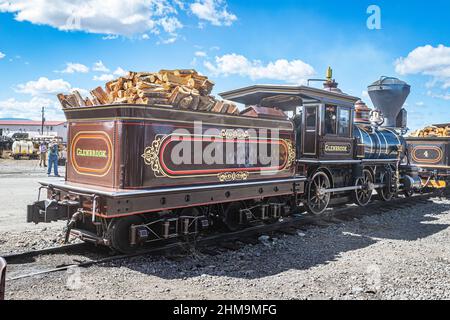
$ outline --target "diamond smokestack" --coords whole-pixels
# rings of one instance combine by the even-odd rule
[[[405,82],[393,77],[381,77],[379,80],[368,86],[368,92],[375,108],[382,112],[385,119],[383,126],[386,127],[396,127],[396,120],[406,100],[410,93],[410,86]]]

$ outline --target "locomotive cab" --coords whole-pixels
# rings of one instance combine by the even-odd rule
[[[297,142],[301,150],[301,155],[304,159],[333,160],[349,160],[353,159],[354,148],[353,143],[353,104],[345,104],[341,102],[340,104],[320,103],[322,104],[308,104],[304,106],[302,133],[302,140]]]

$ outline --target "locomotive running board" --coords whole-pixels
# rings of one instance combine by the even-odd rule
[[[365,164],[390,163],[394,163],[398,161],[397,159],[374,159],[352,160],[325,160],[305,159],[300,159],[302,160],[297,160],[297,163],[304,164],[308,164],[329,165],[350,164]]]
[[[72,191],[87,194],[92,194],[114,198],[118,198],[159,194],[174,193],[190,191],[209,191],[219,189],[225,189],[235,187],[244,187],[259,186],[289,183],[298,183],[307,181],[307,178],[302,176],[293,178],[269,180],[241,182],[237,183],[218,184],[194,186],[169,188],[149,189],[139,190],[125,189],[113,190],[102,187],[88,187],[82,184],[71,183],[63,180],[58,181],[52,180],[44,180],[38,182],[44,187],[59,189],[65,191]]]

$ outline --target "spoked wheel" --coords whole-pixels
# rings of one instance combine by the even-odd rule
[[[113,224],[110,231],[111,246],[117,251],[121,253],[128,254],[135,252],[139,247],[131,245],[131,225],[139,225],[144,223],[144,218],[136,215],[122,218],[118,218]]]
[[[360,186],[363,188],[355,190],[354,196],[354,200],[357,205],[361,206],[365,206],[370,202],[373,192],[372,186],[373,184],[373,177],[370,171],[364,168],[362,176],[356,180],[356,186]]]
[[[331,194],[326,192],[326,189],[330,189],[331,185],[330,181],[327,175],[323,172],[319,171],[320,172],[315,173],[312,178],[308,185],[307,195],[307,199],[306,208],[308,212],[317,215],[323,213],[327,208],[330,202]]]
[[[392,173],[386,170],[381,173],[380,180],[380,182],[385,185],[377,190],[382,200],[387,202],[392,200],[393,196],[392,177]]]

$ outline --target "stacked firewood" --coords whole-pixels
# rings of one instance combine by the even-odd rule
[[[423,129],[412,132],[410,136],[413,137],[450,137],[450,125],[444,125],[442,126],[430,126],[426,127]]]
[[[199,74],[194,70],[162,70],[156,73],[140,72],[130,72],[127,76],[116,79],[106,83],[105,88],[98,87],[91,91],[92,98],[83,98],[78,91],[74,91],[70,95],[58,94],[58,98],[63,108],[73,108],[117,104],[134,104],[157,105],[163,105],[181,109],[190,110],[208,111],[220,113],[238,114],[238,108],[234,103],[215,99],[211,94],[214,84],[205,76]]]

